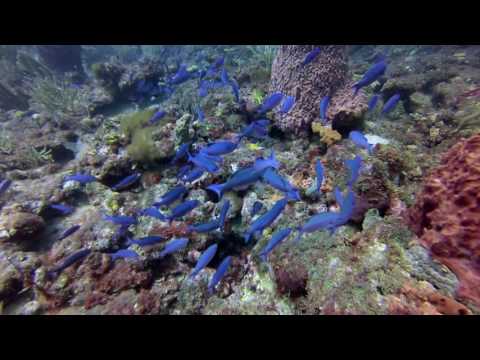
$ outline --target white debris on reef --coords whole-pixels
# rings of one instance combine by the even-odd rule
[[[369,144],[375,145],[380,144],[385,145],[390,143],[390,141],[389,140],[373,134],[365,134],[365,136],[367,139]]]

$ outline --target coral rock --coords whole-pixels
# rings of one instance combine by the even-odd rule
[[[409,218],[412,228],[420,238],[421,244],[431,250],[433,257],[447,266],[456,274],[460,281],[460,285],[457,291],[457,296],[471,300],[475,305],[480,306],[480,239],[478,235],[480,231],[480,135],[476,135],[466,140],[462,140],[445,154],[439,167],[430,174],[425,181],[423,191],[419,194],[415,205],[409,212]]]
[[[44,229],[45,225],[44,220],[40,216],[28,213],[22,212],[18,212],[16,213],[12,213],[7,216],[6,215],[4,219],[0,219],[0,231],[5,230],[8,234],[6,237],[0,236],[0,240],[7,240],[13,241],[22,240],[26,240],[33,236],[37,234]]]

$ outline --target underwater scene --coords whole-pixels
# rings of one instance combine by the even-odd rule
[[[0,314],[9,315],[465,315],[480,313],[480,46],[375,45],[0,45]]]

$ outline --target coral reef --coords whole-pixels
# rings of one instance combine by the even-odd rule
[[[465,298],[473,302],[476,306],[480,306],[480,294],[478,286],[480,279],[480,259],[478,234],[480,230],[480,225],[478,221],[479,214],[480,172],[479,166],[480,150],[480,135],[476,135],[468,139],[461,141],[449,150],[443,157],[441,163],[425,180],[423,190],[418,195],[416,205],[409,211],[409,217],[412,228],[420,238],[420,242],[429,249],[434,257],[446,265],[456,274],[460,281],[460,285],[457,292],[459,297]]]

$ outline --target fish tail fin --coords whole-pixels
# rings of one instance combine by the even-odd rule
[[[374,144],[369,144],[368,147],[368,151],[369,155],[372,155],[373,154],[373,150],[375,146]]]
[[[212,191],[217,195],[218,199],[221,199],[223,195],[223,192],[224,184],[214,184],[209,186],[205,189]]]
[[[249,242],[252,235],[250,232],[248,232],[244,235],[244,240],[246,245],[248,242]]]
[[[353,91],[354,89],[353,97],[355,97],[360,89],[359,85],[357,84],[359,83],[355,83],[352,87]]]

